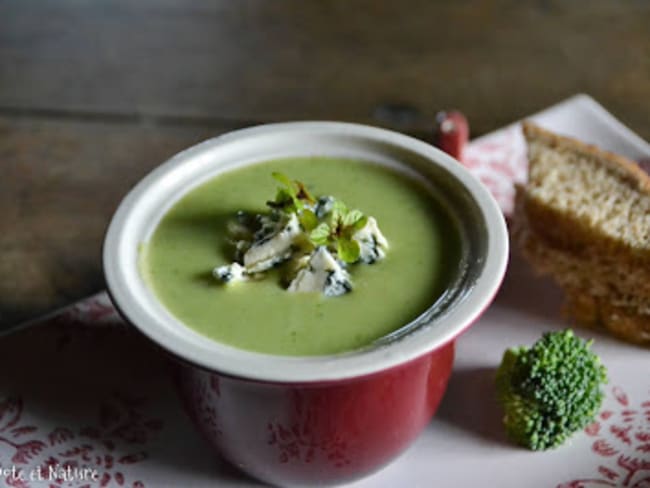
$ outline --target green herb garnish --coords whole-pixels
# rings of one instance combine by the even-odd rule
[[[314,204],[315,200],[302,182],[296,180],[292,180],[282,173],[277,172],[273,172],[272,177],[284,186],[278,188],[276,195],[275,200],[266,202],[270,208],[282,210],[287,213],[302,213],[305,209],[305,204]],[[307,216],[306,222],[310,225],[314,220]]]
[[[353,239],[353,235],[367,224],[368,218],[358,209],[348,210],[345,204],[339,200],[335,200],[327,222],[322,222],[311,231],[309,235],[311,242],[315,245],[324,245],[336,251],[340,259],[347,263],[354,263],[359,259],[361,251],[360,246],[357,240]]]
[[[372,264],[384,258],[388,243],[372,217],[367,217],[359,209],[350,209],[341,201],[329,196],[321,196],[317,202],[303,183],[278,172],[271,175],[280,185],[277,189],[275,199],[267,202],[270,211],[252,215],[240,210],[234,220],[228,223],[228,230],[235,252],[235,261],[231,264],[219,266],[213,269],[213,276],[224,284],[261,279],[272,268],[283,268],[283,282],[290,292],[321,292],[326,296],[337,296],[350,292],[353,286],[350,275],[344,263],[357,263]],[[356,234],[363,228],[363,234]]]
[[[315,213],[309,209],[304,209],[300,214],[298,218],[301,225],[306,232],[310,232],[318,226],[319,222],[317,217]]]
[[[339,200],[335,200],[325,222],[320,222],[315,213],[306,206],[315,204],[315,200],[301,181],[293,180],[280,172],[273,172],[272,177],[282,185],[277,191],[275,200],[267,202],[269,207],[288,213],[296,213],[302,227],[309,235],[309,240],[316,246],[323,245],[337,252],[339,258],[346,263],[354,263],[359,259],[361,250],[358,242],[351,236],[366,225],[368,218],[358,209],[349,210],[344,203]]]

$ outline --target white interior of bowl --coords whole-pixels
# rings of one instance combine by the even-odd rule
[[[209,140],[180,153],[156,169],[135,186],[121,203],[110,224],[104,244],[104,270],[109,291],[116,305],[129,321],[153,341],[179,357],[196,365],[226,374],[258,380],[278,382],[311,382],[337,380],[370,374],[408,361],[439,347],[453,339],[476,319],[493,298],[504,275],[508,253],[507,230],[500,210],[488,191],[454,159],[424,142],[387,130],[354,124],[327,122],[296,122],[266,125],[238,131]],[[139,273],[138,258],[140,245],[146,242],[165,212],[187,192],[220,173],[254,163],[295,156],[326,156],[352,158],[395,167],[425,181],[450,210],[463,229],[467,246],[466,263],[458,290],[445,296],[418,318],[389,337],[363,349],[330,356],[295,357],[263,354],[239,349],[212,340],[185,326],[164,308]]]

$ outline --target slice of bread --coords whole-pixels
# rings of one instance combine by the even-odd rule
[[[553,248],[545,244],[532,234],[526,226],[519,225],[519,219],[515,227],[515,236],[523,252],[538,273],[552,276],[565,291],[566,295],[564,314],[581,325],[591,327],[604,327],[620,338],[633,342],[650,344],[650,295],[647,289],[650,284],[650,279],[643,283],[636,282],[634,274],[626,274],[605,258],[602,263],[594,261],[588,262],[565,251]],[[634,289],[635,285],[643,285],[636,294]],[[608,276],[607,271],[616,272],[616,276]]]
[[[552,274],[563,287],[584,289],[597,296],[606,296],[610,294],[621,295],[633,295],[645,299],[650,307],[650,276],[646,270],[631,265],[613,255],[605,253],[588,255],[581,253],[573,253],[564,249],[552,246],[543,240],[539,235],[532,232],[529,226],[519,224],[527,217],[523,216],[517,220],[516,231],[518,236],[517,240],[525,255],[531,258],[537,270],[543,274]]]
[[[650,177],[633,162],[566,137],[559,136],[529,123],[524,123],[523,128],[529,155],[529,177],[527,185],[517,188],[513,234],[526,256],[538,272],[552,276],[567,292],[566,310],[571,317],[586,325],[601,324],[619,336],[631,341],[650,344]]]
[[[634,261],[650,262],[650,177],[632,161],[566,137],[559,136],[529,123],[524,123],[523,128],[528,147],[529,159],[529,176],[524,203],[531,224],[537,233],[556,246],[580,253],[615,253]]]
[[[576,320],[579,324],[589,327],[603,327],[619,338],[636,343],[650,345],[650,316],[647,312],[648,307],[647,302],[643,305],[638,302],[629,306],[614,303],[615,299],[610,300],[602,297],[596,297],[580,290],[567,290],[567,299],[564,312],[570,318]]]

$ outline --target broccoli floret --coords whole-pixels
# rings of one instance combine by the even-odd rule
[[[532,450],[542,450],[559,446],[572,434],[588,425],[594,418],[600,408],[604,396],[599,387],[607,381],[606,370],[597,355],[590,351],[591,341],[587,342],[575,336],[571,330],[545,333],[532,347],[520,347],[508,349],[504,355],[496,376],[497,397],[505,410],[504,423],[507,435],[511,440]]]

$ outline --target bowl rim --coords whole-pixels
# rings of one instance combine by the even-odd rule
[[[251,380],[278,383],[312,383],[336,381],[369,375],[401,365],[433,351],[452,341],[472,324],[492,301],[504,277],[508,259],[508,234],[504,218],[496,201],[483,184],[455,159],[431,145],[409,136],[385,129],[359,124],[323,121],[307,121],[266,124],[233,131],[205,141],[184,150],[160,165],[138,182],[123,199],[110,221],[103,245],[103,266],[109,296],[125,319],[156,344],[186,362],[210,371]],[[153,297],[153,293],[139,276],[138,263],[127,258],[141,242],[129,242],[133,229],[145,226],[148,222],[138,221],[138,212],[146,205],[150,192],[162,192],[169,175],[186,163],[206,155],[215,156],[242,142],[252,143],[256,139],[289,135],[296,137],[303,135],[356,137],[366,140],[375,141],[412,152],[445,170],[468,191],[484,218],[487,237],[487,251],[484,257],[482,270],[470,292],[432,326],[417,334],[409,333],[399,340],[378,346],[325,356],[282,356],[248,351],[214,341],[189,328],[176,319]],[[271,160],[260,153],[258,161]]]

